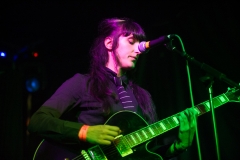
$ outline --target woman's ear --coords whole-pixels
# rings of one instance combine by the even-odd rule
[[[108,50],[112,50],[113,38],[111,37],[106,37],[104,41],[105,46]]]

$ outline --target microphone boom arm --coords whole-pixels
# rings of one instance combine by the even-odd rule
[[[214,77],[215,77],[220,80],[223,81],[228,84],[239,89],[240,89],[240,86],[235,82],[226,77],[226,75],[222,73],[210,66],[204,63],[202,63],[196,60],[196,59],[185,52],[181,52],[178,50],[177,50],[175,46],[174,46],[170,43],[166,45],[167,49],[169,49],[171,51],[175,52],[179,54],[184,58],[188,60],[194,64],[200,67],[200,68],[208,73]]]

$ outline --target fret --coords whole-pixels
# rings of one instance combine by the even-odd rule
[[[194,110],[198,112],[198,116],[199,114],[200,116],[201,112],[198,107],[193,108],[196,109]]]
[[[138,134],[140,133],[136,133],[137,136],[140,141],[140,142],[144,140],[140,137],[143,137]]]
[[[228,99],[225,99],[227,98],[222,95],[221,95],[218,97],[220,101],[224,104],[224,103],[228,102]]]
[[[147,133],[143,130],[145,129],[141,130],[141,131],[147,140],[148,136]]]
[[[125,136],[126,138],[127,143],[128,141],[129,146],[133,147],[136,146],[136,145],[144,142],[173,128],[179,126],[180,121],[179,123],[178,117],[180,113],[177,113],[177,114],[157,122],[141,129],[130,134]],[[214,108],[226,103],[230,100],[228,99],[236,99],[235,101],[239,100],[238,99],[238,97],[234,97],[234,95],[230,95],[233,93],[226,93],[213,98],[213,102]],[[205,101],[200,104],[196,105],[194,108],[198,113],[198,115],[200,115],[210,111],[210,105],[209,101]],[[239,92],[238,95],[239,97]]]
[[[209,108],[207,109],[210,109],[210,104],[208,100],[207,103],[206,101],[204,105]]]
[[[220,104],[217,106],[214,107],[218,107],[228,102],[229,101],[228,97],[224,94],[217,97],[217,98],[221,104]],[[215,105],[215,104],[214,103],[214,105]]]
[[[168,121],[171,126],[172,129],[175,125],[176,127],[176,124],[172,117],[170,117],[169,116]]]
[[[134,143],[132,142],[134,142],[131,137],[131,135],[126,135],[125,137],[129,145],[130,146],[134,146]]]
[[[135,132],[131,135],[134,137],[137,144],[141,142],[141,138],[139,138],[139,136],[137,132]]]
[[[135,131],[134,133],[131,134],[131,137],[134,138],[134,144],[138,144],[140,141],[140,140],[137,135]]]
[[[223,104],[228,102],[229,101],[227,97],[225,97],[227,96],[223,94],[217,97],[213,98],[213,104],[214,108],[215,108],[222,105]],[[202,103],[198,105],[197,105],[195,109],[198,111],[198,114],[202,114],[207,112],[210,111],[210,102],[208,101],[206,101]]]
[[[207,105],[203,103],[197,106],[201,109],[201,114],[206,113],[209,109]]]
[[[217,105],[218,106],[222,105],[222,103],[217,97],[213,99],[213,103],[214,109]]]
[[[159,134],[161,133],[159,129],[156,125],[158,124],[155,123],[151,125],[152,129],[153,129],[154,133]]]
[[[161,125],[159,121],[157,124],[156,122],[156,127],[160,133],[163,133],[164,131],[163,127]]]
[[[165,125],[161,122],[159,123],[163,130],[165,131],[166,129]]]
[[[136,135],[139,140],[139,142],[138,141],[135,137],[135,143],[137,143],[150,139],[152,137],[154,136],[152,135],[155,135],[153,131],[152,132],[151,128],[147,127],[139,131],[132,133]]]
[[[137,142],[135,138],[131,133],[130,136],[132,140],[132,143],[133,141],[136,145],[137,143]]]
[[[205,106],[202,104],[198,104],[196,107],[198,111],[198,113],[199,111],[201,115],[203,113],[202,106]]]
[[[215,108],[222,105],[223,104],[229,101],[222,95],[219,96],[214,98],[213,99],[213,104],[214,108]],[[210,102],[208,101],[204,102],[201,104],[205,105],[204,109],[202,108],[204,113],[210,111]]]
[[[214,108],[215,108],[222,105],[223,104],[228,102],[229,101],[227,97],[225,97],[227,96],[223,94],[217,97],[213,98],[213,104]],[[210,111],[210,102],[208,101],[206,101],[202,103],[197,106],[196,107],[202,112],[200,113],[204,112],[203,113]],[[205,107],[201,107],[199,108],[200,105],[205,105]]]
[[[179,122],[177,118],[178,117],[173,116],[173,118],[172,116],[173,120],[176,124],[177,126],[179,123]]]
[[[152,127],[148,127],[149,130],[152,135],[156,135],[155,134],[151,128]]]
[[[171,126],[168,120],[166,119],[164,119],[163,122],[167,130],[168,130],[172,127]]]
[[[137,133],[143,141],[147,138],[146,137],[144,133],[143,134],[142,130],[138,130],[140,131],[136,131],[136,135]]]
[[[147,134],[148,138],[152,137],[152,135],[149,129],[149,127],[145,127],[144,129],[146,134]]]

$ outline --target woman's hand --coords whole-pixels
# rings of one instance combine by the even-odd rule
[[[180,123],[179,131],[178,135],[178,139],[175,143],[175,149],[179,150],[180,151],[185,149],[190,146],[191,146],[192,142],[194,137],[196,124],[195,119],[196,117],[197,119],[197,111],[192,108],[189,108],[181,112],[179,118],[178,116]]]
[[[115,137],[119,135],[121,132],[120,128],[116,126],[104,125],[96,125],[94,126],[89,126],[87,133],[87,139],[86,137],[87,142],[94,144],[106,145],[110,145],[112,141],[113,141]]]

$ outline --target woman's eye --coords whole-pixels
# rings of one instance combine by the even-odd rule
[[[134,40],[129,40],[130,45],[131,44],[134,44]]]

